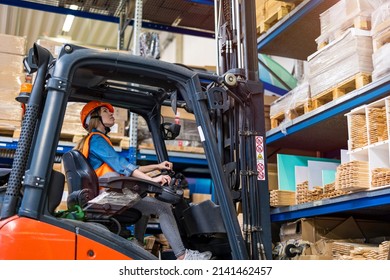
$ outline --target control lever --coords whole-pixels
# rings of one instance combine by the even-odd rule
[[[161,175],[168,175],[172,177],[174,177],[175,173],[175,171],[167,169],[161,169]]]

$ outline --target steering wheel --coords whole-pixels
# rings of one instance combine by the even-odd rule
[[[184,195],[183,187],[184,187],[188,186],[182,182],[186,182],[185,179],[184,175],[180,173],[175,174],[175,172],[171,170],[162,170],[161,174],[171,176],[171,180],[170,184],[162,187],[164,191],[160,194],[156,196],[156,198],[162,201],[172,204],[176,204],[181,200],[183,199],[183,193]]]

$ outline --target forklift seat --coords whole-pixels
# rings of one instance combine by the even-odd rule
[[[86,221],[90,221],[105,224],[115,222],[115,226],[119,233],[121,228],[118,224],[129,226],[137,222],[142,216],[141,212],[131,207],[136,202],[147,195],[147,193],[161,194],[162,190],[161,186],[150,181],[140,179],[131,177],[117,176],[99,179],[89,162],[79,150],[71,150],[63,155],[62,159],[67,180],[68,186],[68,194],[67,205],[69,210],[77,206],[83,209]],[[99,187],[103,187],[107,190],[99,195]]]

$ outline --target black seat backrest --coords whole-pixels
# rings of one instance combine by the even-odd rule
[[[62,158],[68,185],[68,192],[70,193],[84,189],[88,189],[92,198],[97,196],[99,192],[99,185],[98,178],[95,172],[89,162],[81,152],[77,150],[72,150],[65,153]]]
[[[67,203],[68,209],[73,209],[73,206],[77,205],[82,207],[85,213],[84,219],[87,221],[101,223],[105,225],[113,223],[113,218],[118,221],[115,224],[114,228],[120,232],[123,225],[127,226],[135,223],[142,215],[140,211],[136,209],[130,209],[121,205],[117,205],[109,203],[102,205],[95,203],[90,203],[90,200],[99,195],[99,180],[95,172],[89,162],[81,152],[77,150],[71,150],[63,155],[62,160],[68,185],[68,193]]]
[[[61,202],[62,197],[64,189],[65,178],[63,173],[59,172],[60,171],[53,170],[51,176],[49,185],[48,194],[47,209],[50,214],[53,214],[58,206]]]

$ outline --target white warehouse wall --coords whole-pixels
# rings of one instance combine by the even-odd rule
[[[192,36],[183,36],[183,51],[184,49],[183,57],[183,64],[187,65],[202,66],[216,66],[216,46],[215,39],[203,38],[196,37]]]
[[[214,39],[198,37],[194,36],[186,35],[175,35],[171,43],[167,45],[164,50],[164,46],[169,39],[169,34],[165,33],[160,33],[161,58],[159,59],[166,61],[174,63],[181,63],[186,65],[195,66],[216,66],[216,47]]]

